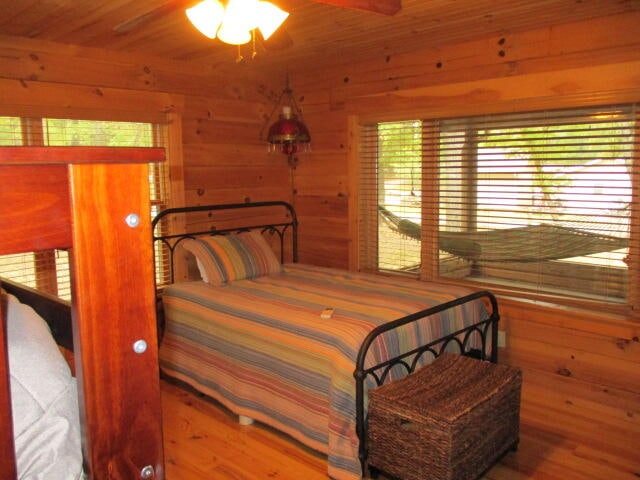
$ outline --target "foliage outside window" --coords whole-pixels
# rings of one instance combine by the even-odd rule
[[[0,145],[92,146],[145,147],[159,146],[163,144],[161,126],[148,123],[41,118],[0,117]],[[68,300],[71,295],[68,251],[64,250],[42,252],[31,252],[20,254],[0,256],[0,277],[4,277],[47,292]],[[151,208],[151,218],[166,206],[168,189],[166,188],[167,174],[165,165],[154,163],[149,165],[149,177]]]
[[[629,265],[637,250],[632,243],[632,209],[633,165],[637,157],[638,129],[634,105],[615,106],[447,119],[389,122],[363,126],[361,138],[360,264],[366,270],[416,273],[427,279],[457,279],[497,288],[623,304],[628,303],[631,284]]]

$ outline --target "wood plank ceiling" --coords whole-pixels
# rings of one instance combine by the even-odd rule
[[[402,0],[401,11],[392,16],[384,15],[308,0],[272,0],[292,13],[284,24],[283,33],[264,44],[258,43],[255,64],[268,68],[285,68],[308,64],[327,66],[375,55],[408,51],[416,47],[436,47],[490,35],[505,35],[522,30],[640,10],[640,0],[511,0],[507,1],[483,0]],[[188,22],[183,10],[194,0],[0,0],[0,34],[40,39],[54,42],[162,57],[166,59],[202,62],[212,66],[234,63],[238,53],[237,48],[202,36]],[[251,48],[245,45],[242,55],[250,58]],[[339,4],[341,0],[323,0]]]

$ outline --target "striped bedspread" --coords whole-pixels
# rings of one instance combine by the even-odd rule
[[[355,427],[355,384],[353,373],[358,349],[367,333],[377,325],[468,294],[469,290],[453,286],[378,276],[297,264],[287,264],[282,273],[242,280],[216,288],[199,281],[175,284],[164,289],[163,300],[167,325],[160,351],[161,368],[165,373],[182,380],[219,401],[235,413],[248,416],[277,428],[309,446],[328,455],[328,475],[336,479],[357,479],[361,476]],[[475,301],[386,336],[371,349],[370,362],[376,362],[423,343],[487,318],[482,301]],[[332,319],[322,319],[319,314],[326,306],[335,309]]]

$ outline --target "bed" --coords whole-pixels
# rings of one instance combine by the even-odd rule
[[[0,254],[71,248],[73,302],[69,305],[41,301],[45,298],[36,292],[3,283],[3,287],[14,297],[2,303],[0,319],[0,399],[0,478],[66,478],[50,472],[21,472],[22,460],[44,455],[56,456],[62,452],[44,444],[35,450],[22,450],[13,430],[15,426],[22,431],[21,418],[12,419],[12,382],[21,367],[29,366],[22,356],[9,363],[5,314],[15,317],[17,327],[44,317],[57,340],[72,349],[76,376],[72,381],[57,359],[43,364],[57,362],[58,372],[72,396],[77,385],[77,411],[66,411],[69,426],[75,414],[79,424],[69,432],[68,442],[81,441],[81,458],[86,476],[91,479],[163,479],[164,475],[153,267],[150,224],[139,220],[149,213],[147,163],[164,159],[163,149],[83,147],[0,147],[0,182],[3,186],[0,203],[0,218],[3,234],[0,238]],[[36,335],[46,342],[47,325],[41,324],[20,334],[27,343],[36,341]],[[42,382],[44,386],[51,379],[47,373]],[[58,427],[56,436],[67,435]],[[20,315],[12,314],[12,309],[22,310]]]
[[[291,205],[279,201],[169,209],[161,213],[153,220],[154,240],[172,264],[168,284],[161,291],[165,325],[159,354],[161,371],[216,399],[244,420],[253,418],[284,432],[308,446],[328,456],[328,477],[342,480],[360,478],[366,471],[366,408],[367,390],[412,372],[446,350],[472,355],[497,362],[497,339],[498,305],[490,292],[477,292],[455,286],[327,268],[297,263],[297,217]]]

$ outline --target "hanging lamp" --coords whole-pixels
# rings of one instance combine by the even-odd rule
[[[297,105],[287,76],[286,84],[265,124],[269,124],[275,113],[279,109],[281,109],[278,119],[269,127],[267,136],[268,150],[271,153],[279,152],[287,155],[289,166],[295,166],[298,160],[296,154],[301,151],[309,151],[310,147],[311,137],[307,126],[304,124],[301,111]]]

